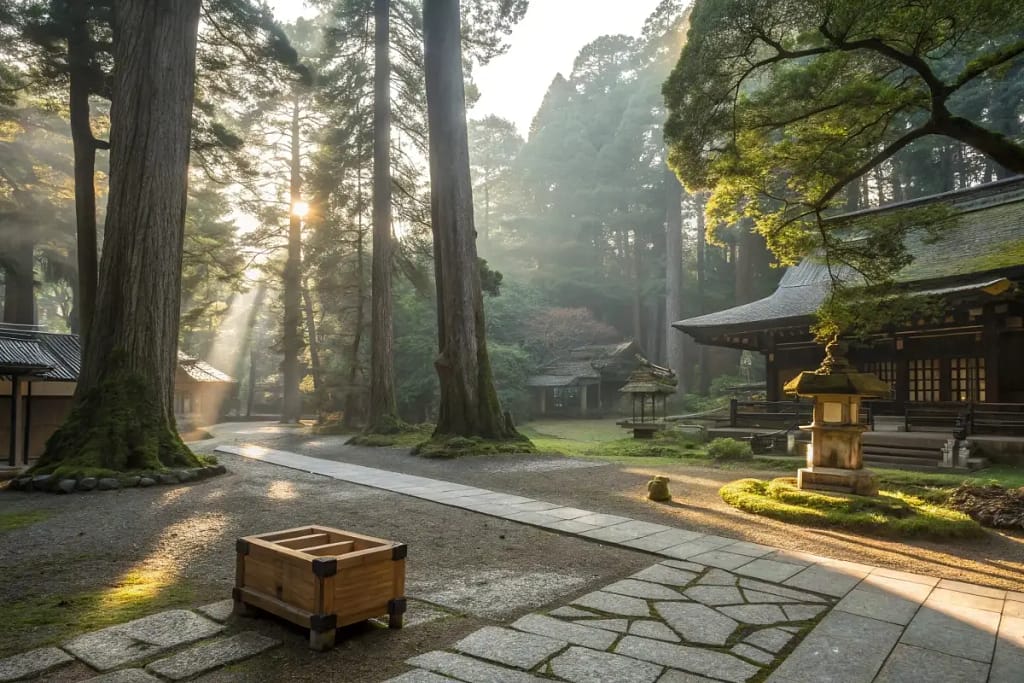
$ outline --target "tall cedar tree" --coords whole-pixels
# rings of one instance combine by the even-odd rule
[[[368,419],[368,432],[387,433],[395,430],[398,422],[394,383],[392,256],[391,155],[391,107],[390,16],[390,0],[374,0],[375,39],[374,112],[373,121],[373,250],[371,294],[372,298],[370,388]]]
[[[300,120],[301,112],[301,99],[297,83],[293,92],[290,128],[290,203],[287,254],[284,271],[284,306],[282,342],[283,350],[282,372],[283,392],[281,423],[295,423],[299,421],[302,409],[300,388],[301,372],[298,356],[302,345],[301,256],[302,239],[301,234],[303,216],[299,216],[298,207],[302,199],[301,138]]]
[[[495,440],[521,439],[511,422],[503,416],[494,385],[487,351],[483,305],[474,226],[460,29],[459,0],[424,0],[424,38],[431,188],[431,217],[434,246],[439,345],[439,354],[435,362],[440,384],[440,404],[435,439],[449,436],[478,437]]]
[[[74,407],[66,422],[50,439],[38,468],[44,472],[59,468],[68,473],[96,467],[113,470],[148,469],[199,464],[175,431],[173,412],[173,385],[176,363],[184,224],[188,176],[190,127],[195,85],[195,62],[200,0],[166,0],[155,7],[147,0],[117,0],[114,9],[115,44],[114,49],[115,76],[111,113],[111,158],[110,191],[96,307],[87,338]]]

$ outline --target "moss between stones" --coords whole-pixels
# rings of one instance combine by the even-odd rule
[[[174,467],[198,467],[203,464],[184,443],[174,428],[171,418],[162,411],[153,386],[136,373],[124,369],[114,372],[78,402],[62,426],[50,437],[40,461],[32,470],[33,474],[58,474],[62,477],[73,478],[84,476],[108,476],[135,471],[162,471]]]
[[[794,478],[781,478],[770,481],[744,479],[729,483],[720,489],[720,495],[725,502],[742,510],[785,522],[816,527],[830,527],[888,537],[936,538],[976,537],[985,533],[981,526],[964,514],[932,504],[918,497],[899,491],[882,491],[878,497],[869,497],[798,489]]]

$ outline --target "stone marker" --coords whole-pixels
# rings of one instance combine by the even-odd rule
[[[243,632],[215,642],[205,642],[167,658],[156,661],[147,666],[147,670],[174,681],[184,680],[226,665],[249,658],[279,644],[279,641],[254,632]]]
[[[34,650],[0,660],[0,681],[13,681],[32,676],[36,676],[73,661],[72,657],[58,648],[48,647]]]

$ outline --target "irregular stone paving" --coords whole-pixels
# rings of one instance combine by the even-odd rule
[[[0,660],[0,681],[5,682],[38,677],[78,660],[102,674],[87,680],[97,683],[145,683],[149,681],[183,680],[253,656],[279,644],[277,640],[252,632],[243,632],[225,638],[220,635],[227,627],[218,622],[228,619],[227,604],[223,601],[200,607],[195,611],[170,610],[79,636],[59,647],[43,648]],[[151,661],[173,650],[181,650],[168,657]]]
[[[548,613],[547,619],[620,634],[610,649],[571,643],[567,632],[560,637],[547,620],[521,620],[520,626],[545,624],[532,642],[531,666],[505,663],[505,672],[574,681],[615,682],[627,663],[606,655],[631,658],[637,668],[620,680],[644,680],[650,664],[665,669],[657,683],[685,683],[767,676],[768,683],[908,681],[935,683],[1020,683],[1024,680],[1024,594],[826,558],[527,498],[460,484],[252,446],[218,446],[219,451],[497,517],[595,541],[672,558]],[[459,655],[459,670],[436,663],[457,661],[450,657],[409,661],[418,668],[392,680],[410,683],[455,680],[473,683],[494,681],[493,670],[473,667],[502,665],[480,648]],[[512,628],[487,632],[497,651],[527,632]],[[579,661],[586,652],[601,653],[600,677]],[[560,646],[538,660],[538,654]]]
[[[755,581],[748,587],[746,578],[723,569],[666,561],[542,614],[529,614],[504,627],[486,626],[453,645],[449,651],[435,651],[407,660],[421,672],[408,672],[392,681],[431,680],[426,673],[473,683],[529,681],[550,678],[577,683],[628,683],[702,679],[741,682],[760,675],[814,624],[805,619],[789,619],[780,608],[787,606],[826,609],[835,602],[835,598]],[[736,610],[752,610],[749,620]],[[772,610],[773,620],[757,610]]]

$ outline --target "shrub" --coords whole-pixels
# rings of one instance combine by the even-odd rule
[[[749,442],[728,438],[717,438],[710,442],[707,447],[707,454],[712,458],[716,460],[749,460],[753,458],[753,453]]]

